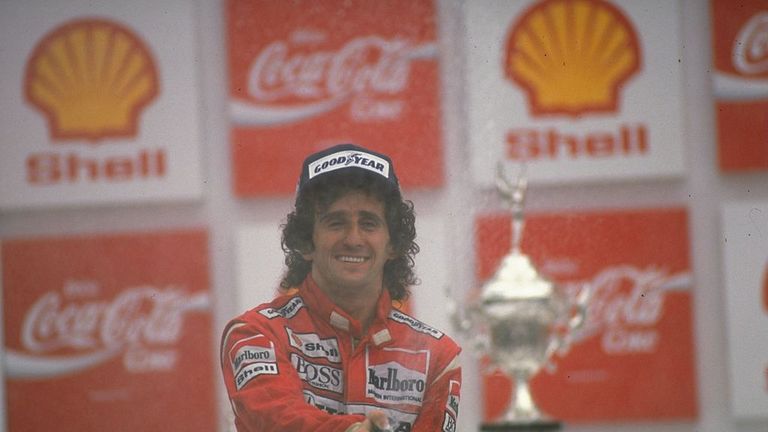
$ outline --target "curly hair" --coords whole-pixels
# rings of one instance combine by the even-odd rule
[[[314,247],[312,240],[316,215],[325,211],[339,198],[353,191],[360,191],[383,202],[385,209],[385,217],[389,232],[390,244],[396,256],[384,264],[384,285],[393,300],[404,301],[409,295],[409,287],[419,282],[414,273],[414,257],[419,251],[419,247],[415,240],[416,235],[413,203],[408,200],[403,200],[399,190],[388,190],[385,184],[369,173],[353,170],[320,177],[312,184],[305,187],[297,196],[294,210],[287,215],[286,223],[282,225],[282,234],[281,243],[285,256],[286,271],[280,284],[282,290],[298,286],[311,271],[312,263],[303,258],[303,253],[311,252]]]

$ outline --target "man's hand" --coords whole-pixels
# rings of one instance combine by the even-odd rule
[[[368,413],[365,420],[355,432],[393,432],[386,414],[383,411],[375,410]]]

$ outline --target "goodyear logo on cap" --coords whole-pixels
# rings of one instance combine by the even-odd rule
[[[384,159],[371,154],[357,151],[342,151],[324,157],[309,164],[309,180],[319,175],[339,169],[351,167],[362,168],[381,175],[386,178],[389,178],[389,163]]]

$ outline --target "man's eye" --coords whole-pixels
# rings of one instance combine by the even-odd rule
[[[367,220],[362,222],[361,221],[361,226],[365,229],[374,229],[378,227],[380,225],[375,221],[371,220]]]

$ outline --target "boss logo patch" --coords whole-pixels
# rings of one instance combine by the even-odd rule
[[[330,366],[317,364],[309,362],[299,355],[292,353],[290,357],[291,362],[301,379],[313,387],[320,389],[326,390],[341,394],[343,393],[343,377],[342,370]]]

